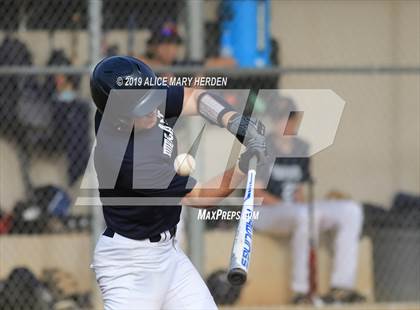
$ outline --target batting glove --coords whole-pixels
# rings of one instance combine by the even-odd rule
[[[242,172],[246,174],[249,169],[249,163],[252,157],[256,156],[258,160],[258,165],[262,164],[266,161],[267,157],[267,153],[266,142],[264,135],[259,135],[249,140],[245,150],[240,156],[238,164],[239,168]]]
[[[244,116],[236,112],[228,121],[227,128],[243,145],[247,146],[251,140],[260,136],[264,136],[265,132],[265,127],[263,123],[257,119]]]

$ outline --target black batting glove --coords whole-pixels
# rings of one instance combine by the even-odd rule
[[[252,157],[256,156],[258,161],[258,165],[263,164],[267,159],[267,150],[265,137],[262,135],[258,135],[258,136],[249,140],[245,151],[241,155],[238,164],[239,168],[242,172],[246,174],[249,169],[249,163]]]
[[[263,123],[257,119],[244,116],[238,113],[231,116],[227,124],[227,128],[243,145],[247,146],[251,140],[255,138],[260,136],[264,136],[265,132],[265,127]]]

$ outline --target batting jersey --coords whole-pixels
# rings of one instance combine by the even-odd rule
[[[172,228],[179,222],[181,207],[178,203],[189,192],[196,182],[193,178],[180,176],[175,173],[173,163],[177,153],[177,142],[173,128],[182,110],[184,91],[183,87],[169,86],[167,90],[166,105],[158,108],[158,120],[156,125],[152,128],[139,131],[131,132],[114,188],[103,189],[107,172],[107,161],[119,160],[113,156],[113,148],[112,143],[113,139],[117,139],[118,132],[110,131],[107,143],[96,144],[95,151],[95,166],[98,177],[99,191],[103,207],[103,212],[107,227],[119,234],[132,239],[142,240],[161,233]],[[152,198],[156,202],[167,197],[175,198],[173,204],[151,205],[136,204],[130,205],[114,205],[109,200],[118,198],[122,201],[129,198]],[[95,116],[95,127],[97,133],[101,124],[102,114],[97,112]]]
[[[270,193],[280,198],[286,202],[292,202],[294,199],[294,194],[299,184],[309,180],[310,176],[310,162],[309,157],[291,157],[291,154],[299,154],[299,156],[305,156],[308,152],[308,144],[301,139],[295,138],[289,153],[286,153],[278,149],[275,144],[273,135],[269,135],[267,138],[267,147],[271,156],[275,158],[266,164],[258,168],[258,178],[262,180],[269,180],[267,186],[266,190]],[[272,164],[274,159],[274,166]]]

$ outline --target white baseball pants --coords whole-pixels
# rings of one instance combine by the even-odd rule
[[[331,200],[327,201],[315,201],[315,228],[318,236],[320,232],[334,229],[335,231],[333,270],[332,271],[331,286],[334,287],[350,289],[354,287],[356,273],[357,269],[358,251],[358,244],[363,222],[363,213],[360,205],[352,201],[342,200]],[[309,289],[309,241],[309,216],[307,204],[291,203],[282,203],[278,205],[262,206],[258,209],[260,212],[258,220],[254,220],[254,226],[256,230],[279,234],[291,233],[293,263],[292,274],[292,290],[297,293],[307,293]]]
[[[96,278],[103,296],[104,307],[106,310],[155,309],[218,309],[206,285],[188,258],[178,246],[177,241],[173,239],[152,243],[148,240],[139,241],[123,237],[115,233],[113,238],[101,235],[95,249],[92,267],[96,274]]]

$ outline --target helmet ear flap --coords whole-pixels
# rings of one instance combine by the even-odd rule
[[[90,82],[91,96],[98,110],[102,113],[103,113],[108,99],[108,95],[103,89],[99,83],[95,83],[93,80],[93,74],[90,80]]]

